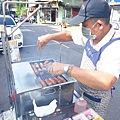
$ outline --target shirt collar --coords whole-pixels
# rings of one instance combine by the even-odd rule
[[[98,51],[100,48],[111,40],[115,32],[114,28],[112,26],[111,28],[107,34],[105,36],[99,43],[92,47],[94,48],[94,49]]]

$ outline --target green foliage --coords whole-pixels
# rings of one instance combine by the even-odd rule
[[[26,14],[26,4],[22,4],[16,3],[18,4],[15,4],[16,11],[16,15],[18,16],[22,16],[25,12]],[[15,0],[18,1],[27,1],[25,0]]]

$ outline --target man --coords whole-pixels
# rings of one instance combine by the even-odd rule
[[[49,72],[50,72],[54,75],[59,75],[65,73],[77,80],[79,83],[80,90],[80,94],[83,94],[85,99],[87,100],[88,105],[96,111],[102,117],[104,117],[110,98],[110,91],[112,87],[119,77],[120,69],[120,54],[116,54],[120,49],[120,41],[119,34],[116,32],[114,30],[109,22],[110,18],[111,10],[108,4],[105,0],[86,0],[88,1],[84,2],[77,16],[70,20],[71,25],[72,24],[78,24],[82,23],[82,32],[83,33],[79,32],[80,39],[76,39],[76,35],[75,32],[63,32],[52,34],[48,34],[41,37],[38,37],[38,50],[43,49],[47,43],[51,40],[55,40],[61,42],[73,41],[77,44],[79,44],[85,46],[85,48],[80,68],[73,65],[70,65],[56,62],[49,68]],[[86,37],[87,39],[84,38]]]

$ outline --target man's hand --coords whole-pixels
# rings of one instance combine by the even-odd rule
[[[38,37],[37,45],[38,47],[38,51],[42,49],[47,45],[50,40],[50,34],[46,34],[48,35],[45,35]]]
[[[65,66],[67,65],[62,63],[56,62],[55,62],[49,67],[48,71],[54,76],[57,76],[63,74],[64,74],[64,69],[63,71],[64,67]]]

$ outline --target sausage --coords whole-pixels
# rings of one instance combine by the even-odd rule
[[[45,73],[41,71],[39,74],[42,75]]]
[[[36,65],[31,64],[33,65],[31,65],[36,75],[37,74],[38,76],[39,73],[35,66]]]
[[[40,80],[41,85],[44,87],[46,87],[47,86],[44,80]]]
[[[34,70],[35,67],[34,64],[31,64],[31,66]]]
[[[49,61],[47,60],[45,61],[44,61],[43,65],[46,66],[48,65]]]
[[[38,71],[41,71],[41,68],[38,68]]]
[[[43,67],[43,63],[40,63],[41,70]]]
[[[51,78],[47,79],[54,85],[58,84],[57,83],[57,81]]]
[[[46,79],[44,80],[47,85],[50,86],[52,85],[52,82],[48,79]]]
[[[57,79],[59,78],[54,77],[54,79],[58,84],[62,83],[61,80]]]
[[[60,80],[61,80],[61,82],[65,83],[66,81],[63,77],[59,76],[56,77]]]
[[[48,67],[47,68],[51,66],[52,64],[52,62],[50,62],[47,60],[43,63],[44,67]]]
[[[36,68],[40,68],[38,63],[34,63],[34,64]]]
[[[40,63],[40,66],[42,70],[46,70],[46,69],[43,64],[44,63]]]

